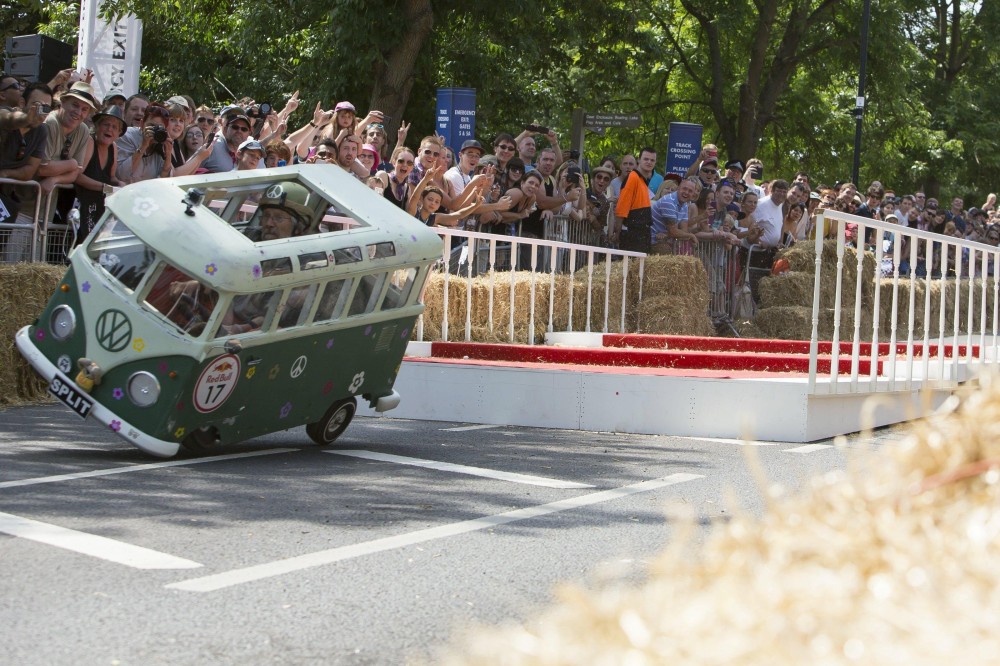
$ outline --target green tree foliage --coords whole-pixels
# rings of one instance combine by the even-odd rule
[[[586,147],[590,160],[651,145],[663,150],[670,121],[700,123],[725,156],[764,159],[769,177],[805,168],[817,183],[842,180],[850,176],[854,134],[853,110],[858,82],[861,0],[610,0],[600,3],[516,0],[500,3],[447,0],[222,0],[108,0],[103,7],[108,14],[133,12],[144,21],[142,87],[158,98],[183,91],[214,105],[245,95],[280,106],[295,89],[305,101],[296,122],[303,122],[317,99],[328,109],[338,100],[352,99],[358,107],[380,108],[394,119],[413,121],[413,139],[434,130],[436,87],[472,87],[478,91],[477,135],[487,142],[500,130],[517,134],[526,122],[536,122],[556,128],[567,147],[572,110],[642,113],[642,127],[587,134]],[[999,59],[988,40],[1000,27],[1000,4],[991,0],[886,0],[873,4],[861,175],[862,184],[876,177],[903,191],[925,186],[929,193],[955,192],[977,200],[1000,178],[1000,155],[994,114],[1000,95],[991,79]],[[5,36],[41,31],[72,42],[78,4],[72,0],[16,0],[0,6]]]

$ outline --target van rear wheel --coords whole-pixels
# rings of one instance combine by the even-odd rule
[[[328,445],[333,443],[346,429],[350,423],[356,411],[357,402],[355,398],[351,397],[333,403],[321,419],[306,426],[306,432],[313,441],[320,445]]]

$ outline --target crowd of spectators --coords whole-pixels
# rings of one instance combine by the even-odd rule
[[[721,161],[716,146],[706,145],[685,175],[656,173],[657,151],[649,147],[620,157],[607,156],[589,167],[576,153],[560,148],[558,135],[551,129],[530,124],[516,135],[501,131],[487,148],[474,138],[464,142],[456,154],[434,133],[408,145],[410,125],[403,121],[391,143],[383,113],[374,109],[361,117],[352,103],[343,100],[327,110],[317,102],[307,123],[293,129],[287,123],[301,104],[297,92],[279,109],[246,98],[216,110],[182,94],[159,102],[141,95],[96,97],[87,77],[67,69],[47,84],[24,84],[11,76],[0,78],[0,178],[38,182],[43,196],[62,184],[71,184],[49,215],[75,227],[79,243],[102,215],[105,189],[147,179],[311,163],[334,164],[367,184],[373,191],[428,225],[455,226],[498,234],[543,238],[548,220],[558,216],[587,231],[593,245],[651,253],[689,253],[701,243],[712,242],[727,247],[761,247],[765,259],[777,249],[814,236],[818,210],[833,209],[951,236],[998,245],[1000,226],[994,194],[981,207],[966,209],[962,197],[953,197],[946,207],[920,192],[901,194],[873,181],[862,194],[854,183],[818,184],[801,171],[789,179],[763,180],[764,165],[758,159]],[[9,231],[3,249],[3,261],[28,260],[37,189],[4,184],[0,221],[28,226]],[[918,271],[933,273],[940,259],[920,248]],[[870,231],[862,240],[851,225],[848,242],[872,246],[877,241]]]

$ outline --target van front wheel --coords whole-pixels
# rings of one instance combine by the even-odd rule
[[[356,411],[357,401],[352,397],[334,403],[320,420],[306,426],[306,432],[313,441],[320,445],[328,445],[333,443],[346,429],[350,423]]]

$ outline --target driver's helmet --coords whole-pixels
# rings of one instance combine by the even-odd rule
[[[306,187],[294,182],[280,182],[269,187],[258,202],[258,208],[263,209],[270,207],[277,207],[285,209],[294,215],[297,219],[296,230],[296,235],[303,233],[308,229],[312,221],[313,210],[310,204],[311,193]]]

